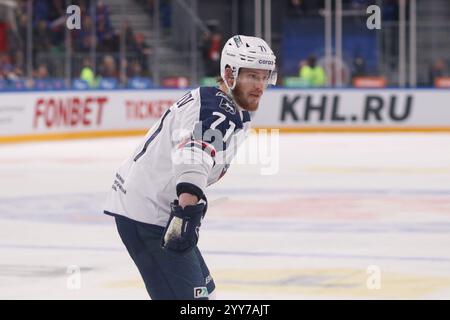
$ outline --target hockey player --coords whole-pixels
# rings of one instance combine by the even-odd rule
[[[222,51],[219,87],[201,87],[189,92],[167,110],[156,125],[152,127],[136,150],[117,170],[112,188],[107,196],[104,213],[114,216],[120,236],[143,279],[151,299],[213,299],[215,284],[197,246],[201,222],[207,210],[206,187],[218,181],[226,172],[238,146],[249,132],[250,111],[256,111],[262,95],[268,84],[276,84],[275,56],[265,41],[256,37],[235,35],[227,41]]]

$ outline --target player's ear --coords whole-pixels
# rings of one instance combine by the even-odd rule
[[[225,70],[225,79],[229,87],[232,88],[235,80],[233,76],[233,75],[232,71],[230,67],[226,67]]]

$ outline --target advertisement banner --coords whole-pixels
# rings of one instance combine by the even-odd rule
[[[75,91],[53,92],[34,92],[4,93],[0,94],[0,136],[7,136],[52,133],[136,129],[148,129],[155,123],[167,108],[183,95],[183,90],[155,90],[153,91]]]
[[[381,89],[360,90],[354,89],[327,89],[270,89],[263,96],[258,111],[252,113],[252,126],[258,128],[277,128],[292,131],[360,131],[450,131],[450,90],[440,89],[405,90]],[[0,142],[7,142],[9,137],[27,137],[64,134],[90,133],[99,134],[136,132],[141,133],[149,129],[171,105],[184,95],[188,89],[158,89],[160,90],[69,91],[8,92],[0,94]]]
[[[301,129],[310,127],[321,128],[350,128],[421,129],[446,128],[450,131],[450,90],[391,90],[387,89],[355,90],[351,89],[335,90],[286,90],[278,89],[268,91],[264,94],[259,109],[252,117],[253,125],[263,127],[275,127],[279,128],[288,127]]]

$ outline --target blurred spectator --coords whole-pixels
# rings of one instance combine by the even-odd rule
[[[12,61],[14,68],[14,70],[9,74],[8,78],[14,80],[24,76],[25,65],[25,61],[23,53],[21,50],[16,50],[12,56]]]
[[[5,79],[12,81],[16,81],[24,77],[24,75],[22,69],[16,67],[15,69],[10,72],[6,75]]]
[[[135,39],[134,42],[135,47],[133,49],[137,51],[139,55],[144,56],[142,55],[147,55],[147,56],[151,54],[151,47],[145,42],[145,38],[144,34],[140,33],[136,33],[134,36]]]
[[[96,10],[96,14],[97,20],[104,20],[107,25],[109,25],[109,19],[110,15],[109,11],[109,7],[106,5],[105,4],[103,0],[99,0],[97,1]]]
[[[87,15],[82,18],[82,28],[74,32],[74,46],[76,51],[81,52],[88,52],[94,47],[96,43],[96,39],[93,33],[93,25],[92,18]]]
[[[308,85],[312,87],[320,87],[326,85],[326,75],[324,70],[321,66],[317,65],[317,61],[316,56],[312,55],[308,57],[307,62],[302,62],[300,65],[299,75],[302,80]]]
[[[96,32],[97,30],[97,37],[98,47],[99,51],[108,52],[119,51],[119,34],[112,27],[108,25],[106,19],[101,19],[97,21]]]
[[[39,39],[39,41],[35,41],[34,44],[34,48],[35,52],[46,52],[50,51],[51,46],[51,42],[50,33],[45,20],[39,20],[37,24],[37,27],[34,31],[34,36],[33,34],[34,39]]]
[[[49,77],[49,72],[47,67],[48,66],[44,64],[40,64],[34,72],[34,78],[43,80],[44,79],[48,79]]]
[[[128,77],[131,78],[138,77],[142,77],[143,75],[143,70],[141,65],[138,60],[133,60],[129,66],[127,74]]]
[[[343,60],[333,58],[329,61],[323,61],[324,69],[329,70],[329,73],[326,73],[326,77],[325,81],[327,85],[334,86],[338,85],[338,77],[339,75],[341,85],[347,85],[351,83],[351,69],[347,66]]]
[[[80,52],[90,52],[91,46],[95,43],[92,38],[92,31],[93,33],[92,24],[92,18],[87,15],[82,17],[81,24],[83,26],[80,30],[76,30],[72,33],[72,37],[75,51]]]
[[[352,78],[353,81],[353,78],[358,77],[365,76],[366,74],[366,67],[365,62],[363,58],[359,56],[358,56],[354,59],[353,63]]]
[[[15,80],[19,77],[23,76],[23,72],[21,68],[15,66],[14,61],[8,53],[4,52],[0,54],[0,79],[11,80]],[[16,58],[16,59],[20,59],[20,53],[19,53]]]
[[[139,33],[138,32],[135,36],[135,47],[131,49],[136,53],[137,58],[141,63],[142,67],[144,71],[148,71],[149,69],[149,59],[152,53],[152,48],[145,42],[145,38],[143,34]]]
[[[135,35],[133,29],[128,20],[125,23],[124,29],[126,47],[128,50],[130,49],[134,50],[136,47],[136,42]]]
[[[135,33],[132,28],[128,21],[125,25],[125,35],[126,49],[128,53],[134,53],[133,58],[137,59],[140,69],[148,70],[149,62],[149,58],[152,51],[145,41],[145,36],[141,33]],[[134,60],[130,67],[131,69],[135,68]]]
[[[105,55],[103,59],[102,65],[100,67],[100,73],[101,77],[106,78],[119,78],[119,73],[117,69],[116,62],[112,56],[110,55]]]
[[[209,77],[213,77],[217,75],[218,70],[220,70],[220,62],[221,50],[223,46],[223,34],[218,30],[218,21],[209,21],[208,25],[210,32],[209,34],[204,34],[203,41],[203,53],[205,64],[205,75]]]
[[[437,58],[431,66],[429,72],[429,84],[434,87],[434,83],[436,79],[437,78],[447,76],[448,76],[448,71],[446,61],[442,58]]]
[[[44,90],[53,88],[50,82],[48,68],[46,64],[39,64],[37,68],[33,73],[34,73],[32,83],[32,87],[35,89]]]
[[[11,63],[9,56],[5,53],[0,53],[0,78],[2,78],[6,79],[8,75],[8,74],[12,72],[14,68],[12,64]]]
[[[92,88],[96,87],[96,79],[94,71],[93,72],[92,65],[90,59],[84,57],[83,61],[83,65],[82,69],[80,73],[80,79],[86,81],[89,87]]]

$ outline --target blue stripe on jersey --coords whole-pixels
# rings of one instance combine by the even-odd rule
[[[212,144],[217,151],[222,151],[226,149],[230,137],[237,131],[243,128],[243,122],[241,119],[238,109],[234,103],[226,94],[216,87],[200,87],[200,110],[199,123],[196,124],[194,131],[194,138]],[[244,116],[243,117],[246,121],[250,121],[250,117],[248,111],[243,111]],[[225,141],[222,139],[228,135],[228,139]],[[227,131],[233,130],[232,135]],[[210,128],[214,125],[214,129]]]
[[[192,93],[193,92],[187,92],[183,97],[178,100],[176,104],[178,108],[179,108],[194,100]]]
[[[250,113],[249,112],[245,110],[244,112],[243,110],[243,119],[242,121],[243,123],[251,121]]]
[[[158,127],[155,131],[149,138],[145,143],[143,149],[139,153],[134,159],[135,163],[142,155],[144,155],[150,143],[154,140],[157,135],[161,132],[164,120],[170,112],[172,110],[168,109],[163,116]]]

